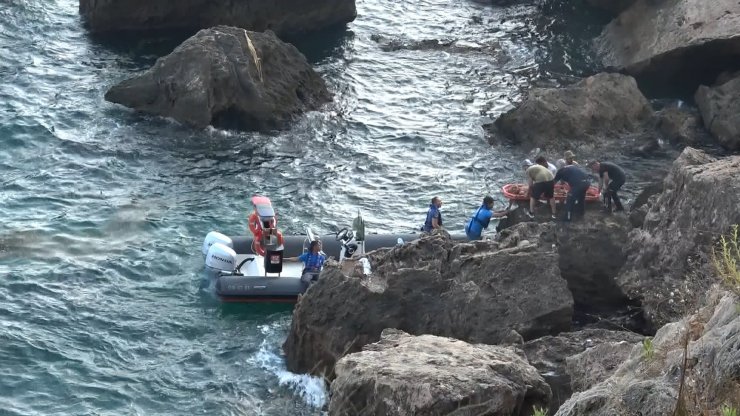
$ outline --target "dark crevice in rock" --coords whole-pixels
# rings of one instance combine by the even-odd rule
[[[699,47],[691,47],[675,50],[670,53],[652,59],[650,63],[655,70],[642,71],[638,70],[627,71],[636,77],[639,88],[647,97],[674,98],[679,98],[693,103],[693,96],[700,85],[711,85],[721,73],[740,69],[740,47],[736,39],[726,40],[714,40]]]

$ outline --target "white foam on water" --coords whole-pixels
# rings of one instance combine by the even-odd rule
[[[279,351],[279,342],[275,346],[275,340],[268,336],[266,336],[255,355],[247,360],[252,364],[258,365],[258,366],[277,377],[279,386],[291,389],[303,402],[312,407],[317,408],[321,408],[328,402],[328,393],[323,379],[319,377],[306,374],[298,374],[288,371],[285,367],[285,362],[283,358],[276,350]],[[275,334],[276,325],[260,325],[260,332],[266,335],[271,335]]]

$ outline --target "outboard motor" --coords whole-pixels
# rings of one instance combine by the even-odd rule
[[[228,247],[233,248],[233,242],[230,238],[223,234],[219,232],[215,231],[210,231],[206,236],[203,243],[202,248],[202,254],[205,256],[210,248],[214,243],[220,243]]]
[[[236,252],[231,248],[222,243],[216,242],[211,245],[206,255],[206,270],[209,276],[215,277],[222,274],[233,274],[236,266]]]

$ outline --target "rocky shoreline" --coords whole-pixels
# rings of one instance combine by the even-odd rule
[[[504,229],[495,241],[455,243],[442,231],[398,247],[367,254],[374,267],[371,278],[344,273],[337,264],[328,264],[316,284],[298,301],[284,349],[289,370],[324,376],[331,384],[330,415],[486,414],[499,415],[531,415],[535,407],[560,415],[622,414],[671,415],[678,400],[682,372],[691,380],[693,393],[680,399],[694,412],[713,412],[726,402],[738,407],[740,359],[740,297],[723,286],[710,260],[714,240],[740,221],[740,184],[740,155],[716,158],[688,147],[674,163],[659,192],[648,199],[645,221],[635,228],[627,216],[588,211],[583,221],[571,223],[521,222]],[[596,319],[588,323],[575,323],[577,311],[587,310]],[[626,317],[619,311],[631,308],[634,316]],[[686,347],[689,365],[680,360]],[[723,369],[712,367],[719,358]]]
[[[663,180],[644,190],[627,216],[588,212],[582,221],[569,224],[532,220],[515,211],[496,240],[456,244],[443,231],[396,248],[368,253],[374,272],[370,279],[344,272],[337,264],[328,263],[319,280],[297,303],[284,349],[288,370],[324,376],[331,387],[330,415],[533,415],[536,408],[557,415],[675,415],[680,405],[690,414],[718,414],[721,406],[740,407],[740,298],[722,284],[712,264],[712,247],[740,219],[740,155],[714,156],[692,147],[712,143],[734,153],[740,148],[740,5],[737,1],[588,0],[616,16],[594,41],[594,53],[604,71],[558,88],[531,88],[519,105],[483,127],[490,143],[558,151],[575,147],[582,158],[621,153],[651,154],[667,142],[684,149]],[[332,98],[323,81],[296,48],[277,37],[350,22],[357,15],[354,0],[252,2],[192,0],[188,2],[80,0],[80,11],[92,33],[183,28],[198,32],[145,72],[110,88],[106,100],[201,128],[235,119],[247,131],[283,128],[297,114],[318,109]],[[414,43],[378,37],[380,48],[437,49],[465,53],[470,45],[433,41]],[[655,111],[651,99],[671,98],[653,93],[678,84],[696,102],[696,107],[679,102]],[[496,44],[473,49],[493,53]]]

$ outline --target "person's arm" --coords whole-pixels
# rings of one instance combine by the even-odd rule
[[[437,229],[440,228],[439,221],[439,212],[437,212],[435,216],[432,219],[431,224],[432,222],[432,227],[433,229]]]
[[[602,189],[607,188],[610,179],[609,178],[608,170],[603,173],[603,179],[602,184],[600,184],[599,190],[601,191]]]
[[[504,217],[508,215],[510,212],[510,210],[501,210],[493,213],[493,217],[498,218]]]
[[[305,262],[307,255],[307,253],[304,253],[299,256],[291,257],[284,257],[283,260],[294,261],[300,261]]]

